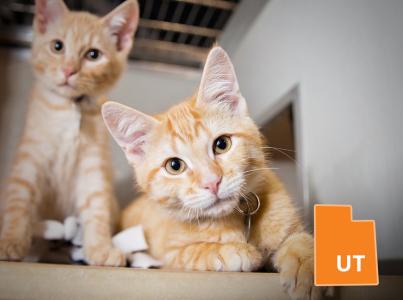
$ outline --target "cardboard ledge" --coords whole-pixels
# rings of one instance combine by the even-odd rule
[[[283,292],[279,280],[278,274],[270,273],[193,272],[183,272],[163,270],[142,270],[125,268],[97,267],[32,263],[0,262],[0,299],[7,299],[112,299],[230,299],[289,299],[287,295]]]
[[[220,272],[186,272],[163,270],[141,270],[126,268],[116,268],[47,264],[32,263],[0,262],[0,299],[140,299],[232,299],[264,299],[281,300],[290,298],[283,292],[277,273],[242,273]],[[380,276],[380,285],[376,287],[339,287],[333,299],[400,299],[403,292],[403,276]]]

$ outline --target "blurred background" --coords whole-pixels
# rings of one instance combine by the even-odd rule
[[[400,231],[403,226],[403,91],[403,1],[375,1],[361,0],[351,1],[233,0],[140,0],[141,19],[127,70],[119,83],[110,94],[110,98],[151,114],[162,111],[193,93],[198,87],[203,63],[210,47],[217,42],[228,51],[234,64],[243,94],[247,100],[251,114],[262,129],[271,149],[271,163],[284,182],[308,223],[312,224],[312,208],[315,203],[353,205],[355,219],[376,219],[379,266],[381,274],[403,274],[403,239]],[[1,0],[0,8],[0,181],[7,175],[22,127],[33,78],[29,63],[32,34],[33,0]],[[116,190],[123,207],[133,198],[132,173],[119,149],[113,143],[113,157],[116,168]],[[123,1],[110,0],[67,0],[68,8],[104,14]]]

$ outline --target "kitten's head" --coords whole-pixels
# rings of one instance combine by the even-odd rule
[[[138,185],[155,200],[182,219],[191,219],[197,217],[217,218],[232,213],[237,206],[243,193],[247,193],[252,184],[258,177],[248,170],[263,166],[265,161],[261,145],[261,137],[257,127],[248,115],[246,103],[240,92],[232,64],[224,50],[216,46],[209,53],[197,97],[173,107],[165,113],[155,117],[149,116],[128,107],[112,102],[104,103],[102,111],[105,122],[116,141],[123,149],[129,161],[134,167]]]
[[[103,18],[84,12],[72,12],[68,10],[62,0],[36,0],[36,11],[34,21],[34,28],[35,36],[32,49],[32,60],[35,73],[39,81],[49,89],[63,96],[71,98],[82,96],[96,96],[104,92],[114,84],[122,72],[129,52],[131,48],[134,33],[137,27],[139,17],[137,0],[127,0]]]

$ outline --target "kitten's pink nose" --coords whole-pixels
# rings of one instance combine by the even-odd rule
[[[63,70],[63,72],[66,78],[68,78],[73,75],[77,72],[75,68],[73,67],[64,67]]]
[[[221,177],[217,177],[210,181],[204,184],[203,183],[203,188],[210,190],[213,194],[217,194],[219,187],[220,182],[221,184],[222,177],[220,176]]]

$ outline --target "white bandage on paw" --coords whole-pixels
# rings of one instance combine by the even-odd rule
[[[63,223],[60,222],[55,220],[46,220],[39,223],[35,226],[34,232],[36,237],[42,238],[46,240],[59,240],[64,239],[64,227]]]
[[[76,262],[86,261],[83,247],[83,232],[77,217],[71,216],[65,219],[64,223],[54,220],[46,220],[39,223],[35,228],[35,236],[47,240],[61,240],[70,241],[73,245],[70,254],[71,259]],[[137,225],[124,230],[113,236],[112,240],[113,246],[117,248],[126,254],[131,266],[135,268],[140,268],[161,267],[162,263],[149,255],[140,251],[145,251],[149,249],[145,237],[143,228],[141,225]]]
[[[73,216],[69,216],[71,217],[67,217],[64,222],[64,238],[66,241],[70,241],[77,235],[79,227],[78,224],[77,218]]]
[[[81,247],[73,247],[71,250],[70,255],[72,260],[76,262],[83,261],[85,261],[84,249]]]
[[[134,252],[147,250],[148,246],[146,242],[143,229],[141,225],[137,225],[124,230],[117,234],[112,238],[113,245],[120,250],[125,253],[129,253]]]
[[[145,269],[153,267],[161,267],[163,263],[155,259],[151,256],[145,253],[141,252],[136,252],[138,253],[134,253],[131,255],[129,257],[130,266],[134,268],[141,268]]]
[[[71,239],[71,243],[75,246],[83,246],[83,235],[82,228],[79,228],[76,233],[76,234],[72,240]]]

